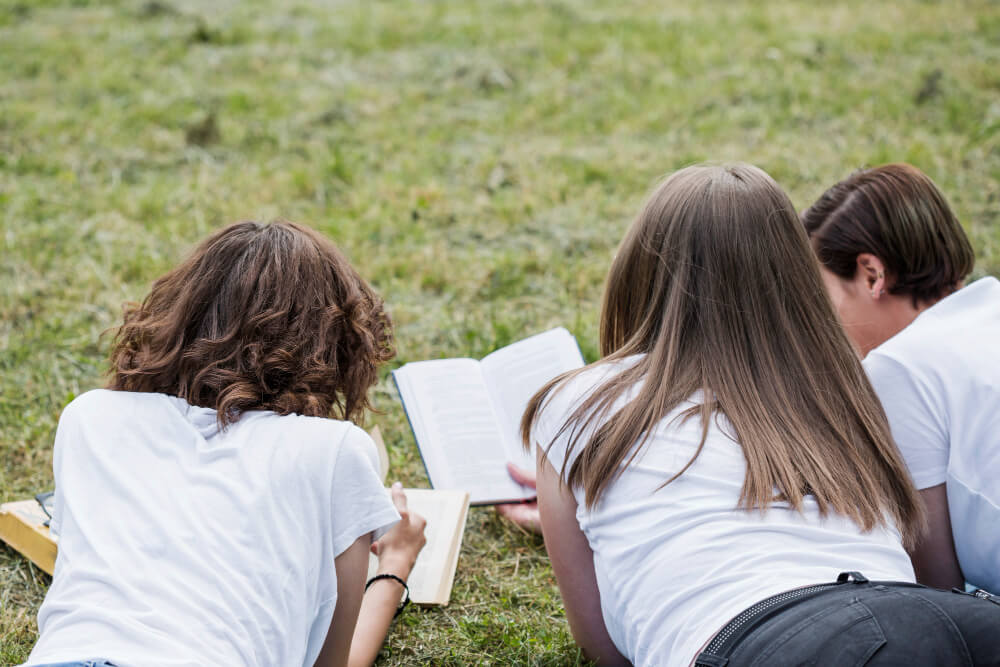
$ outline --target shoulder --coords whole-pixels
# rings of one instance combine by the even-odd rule
[[[964,377],[972,378],[985,372],[991,375],[1000,365],[1000,354],[996,353],[995,341],[1000,334],[1000,282],[990,276],[971,284],[940,301],[920,314],[910,325],[869,353],[862,363],[877,391],[884,387],[896,391],[895,382],[907,382],[928,389],[945,390]]]
[[[922,369],[930,370],[940,362],[941,356],[930,352],[936,349],[944,354],[948,351],[941,333],[940,319],[918,317],[914,322],[870,352],[862,361],[863,366],[870,376],[878,377],[884,375],[914,374]]]
[[[104,388],[100,389],[92,389],[72,399],[63,410],[68,411],[85,410],[89,408],[100,407],[119,402],[122,395],[126,396],[133,396],[132,392],[120,392]]]
[[[161,434],[160,421],[166,396],[162,394],[127,392],[105,389],[94,389],[73,398],[61,411],[53,445],[53,462],[57,470],[57,483],[60,479],[58,472],[62,463],[72,461],[72,466],[76,467],[83,462],[89,463],[96,458],[107,456],[118,460],[119,448],[126,448],[133,453],[139,450],[140,446]]]
[[[888,418],[897,442],[904,440],[903,431],[911,429],[910,425],[919,415],[921,423],[932,418],[938,421],[944,408],[948,382],[942,381],[942,371],[950,367],[950,363],[941,364],[941,360],[928,352],[921,354],[912,349],[902,349],[898,346],[887,347],[881,346],[867,355],[862,364],[866,374]]]
[[[106,420],[120,414],[141,402],[143,397],[160,396],[155,394],[144,394],[118,391],[107,389],[94,389],[86,392],[74,398],[62,410],[60,422],[92,418],[95,419]]]
[[[378,470],[378,454],[374,442],[367,432],[351,422],[330,418],[303,416],[295,414],[277,417],[283,431],[295,441],[315,454],[311,459],[321,459],[339,468],[355,468],[359,466]]]
[[[84,414],[99,413],[130,414],[136,411],[155,409],[163,409],[175,402],[188,406],[182,399],[167,394],[151,392],[137,392],[101,388],[90,390],[72,399],[63,409],[63,414]]]
[[[379,465],[377,448],[371,436],[365,431],[353,423],[339,422],[345,426],[338,447],[337,458],[338,466],[346,465],[351,466],[360,466],[373,469],[378,472]]]
[[[891,358],[903,364],[919,367],[940,363],[948,354],[961,355],[970,353],[969,346],[978,347],[977,343],[986,334],[992,342],[995,334],[1000,334],[1000,282],[990,276],[979,280],[946,297],[921,313],[906,327],[874,350],[870,356],[877,353],[883,357]]]
[[[639,355],[624,359],[608,361],[602,360],[589,365],[571,374],[555,385],[542,401],[532,427],[532,442],[547,446],[555,441],[565,425],[567,425],[574,413],[603,385],[639,361]],[[627,400],[625,395],[619,402]]]
[[[639,355],[624,359],[611,361],[602,360],[591,364],[572,374],[554,387],[547,397],[542,407],[545,412],[554,414],[571,412],[597,389],[623,371],[631,367],[640,359]]]

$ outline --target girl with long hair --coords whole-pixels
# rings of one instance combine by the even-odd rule
[[[127,306],[113,343],[109,387],[77,396],[61,414],[54,448],[55,498],[52,527],[60,538],[54,578],[37,617],[40,636],[27,665],[256,665],[267,666],[372,664],[399,603],[405,581],[424,542],[424,519],[407,511],[401,487],[385,490],[378,475],[376,448],[367,433],[350,422],[362,418],[379,365],[393,356],[391,325],[381,300],[330,241],[308,228],[284,221],[263,225],[247,221],[227,227],[203,241],[188,259],[157,280],[143,302]],[[370,549],[379,556],[379,575],[365,584]]]
[[[905,546],[916,543],[923,521],[921,506],[878,401],[826,295],[810,245],[789,198],[768,175],[753,166],[693,166],[673,174],[656,189],[623,240],[608,274],[601,320],[601,360],[553,380],[532,399],[521,424],[525,444],[538,446],[537,483],[541,526],[573,634],[586,655],[602,664],[677,665],[823,664],[878,665],[986,664],[1000,654],[1000,607],[988,601],[916,586]]]

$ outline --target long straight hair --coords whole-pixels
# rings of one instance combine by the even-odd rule
[[[748,464],[738,507],[763,510],[779,499],[801,511],[804,496],[813,495],[823,516],[830,511],[850,518],[866,531],[892,518],[908,544],[914,543],[923,521],[918,497],[893,441],[883,409],[838,321],[821,281],[817,263],[793,205],[775,181],[755,166],[691,166],[670,176],[655,190],[622,242],[608,274],[600,326],[601,366],[640,354],[638,362],[609,377],[581,401],[553,439],[568,433],[568,449],[582,448],[567,473],[565,462],[561,474],[570,486],[584,489],[587,507],[591,507],[638,454],[660,421],[680,404],[700,392],[703,401],[684,417],[701,416],[702,440],[693,458],[665,485],[684,473],[701,452],[712,419],[718,412],[729,420]],[[529,403],[520,427],[525,446],[548,397],[586,368],[561,375],[541,389]],[[635,394],[620,410],[615,405],[630,390]]]

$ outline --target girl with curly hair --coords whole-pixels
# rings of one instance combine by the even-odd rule
[[[362,418],[379,365],[394,356],[390,322],[380,299],[331,242],[312,230],[287,222],[231,224],[206,240],[181,264],[157,280],[143,303],[128,305],[113,342],[109,387],[85,393],[70,403],[61,415],[54,448],[56,494],[52,525],[60,540],[53,582],[38,615],[40,637],[27,664],[196,665],[314,665],[370,664],[375,658],[400,599],[404,582],[424,542],[422,518],[407,512],[401,487],[387,493],[378,476],[376,450],[368,434],[350,421]],[[365,590],[369,549],[379,555],[379,577]]]

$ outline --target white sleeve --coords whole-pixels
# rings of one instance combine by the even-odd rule
[[[874,351],[863,360],[863,365],[885,410],[894,439],[903,456],[917,489],[925,489],[945,482],[949,455],[949,441],[947,425],[943,423],[944,397],[936,397],[931,387],[926,382],[922,382],[910,368],[893,358]]]
[[[58,424],[52,454],[54,487],[55,492],[52,505],[52,515],[49,524],[50,532],[58,537],[61,532],[61,522],[64,511],[62,507],[61,496],[59,490],[62,468],[62,454],[66,443],[64,442],[66,429],[65,422],[66,410],[63,411]]]
[[[401,518],[391,500],[389,492],[383,485],[379,477],[377,452],[374,442],[362,429],[352,426],[340,444],[335,460],[332,487],[333,548],[335,556],[339,555],[349,547],[360,537],[370,532],[375,532],[373,539],[377,539]]]
[[[537,414],[530,433],[532,445],[541,448],[549,462],[557,472],[561,471],[565,462],[567,474],[582,449],[590,439],[586,435],[577,442],[572,452],[567,452],[571,434],[579,427],[575,424],[562,431],[564,425],[579,403],[572,395],[572,387],[558,386],[548,394]]]
[[[68,447],[72,447],[73,440],[79,440],[83,437],[80,432],[80,416],[77,407],[77,402],[82,396],[65,405],[60,415],[54,441],[52,458],[53,464],[53,477],[55,494],[52,505],[52,516],[49,526],[50,531],[57,536],[61,533],[62,519],[65,511],[63,499],[66,493],[60,493],[60,487],[66,488],[68,481],[63,475],[67,474],[71,475],[75,472],[73,466],[66,467],[63,463]]]

